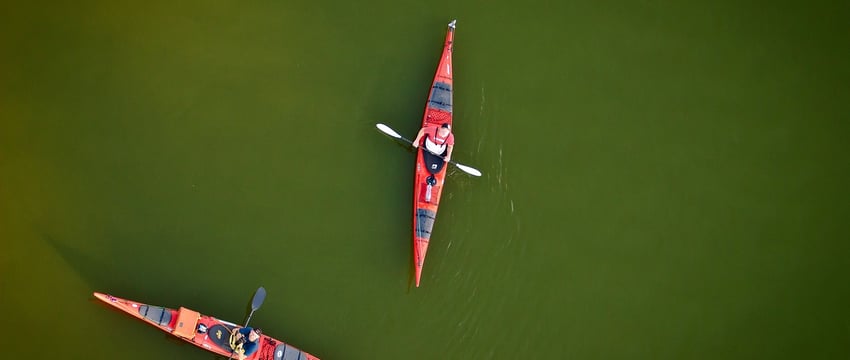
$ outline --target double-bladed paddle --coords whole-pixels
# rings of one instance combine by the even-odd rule
[[[403,140],[412,146],[414,142],[404,137],[391,128],[383,124],[379,123],[375,125],[380,131],[394,138]],[[483,174],[478,170],[469,166],[458,163],[453,160],[448,161],[453,164],[463,171],[471,175],[476,176],[480,176]]]
[[[260,308],[263,303],[266,296],[266,290],[262,287],[258,288],[253,297],[251,307],[251,311],[248,316],[243,327],[247,327],[248,324],[254,312]],[[229,360],[233,357],[235,350],[231,352],[231,353],[227,360]]]

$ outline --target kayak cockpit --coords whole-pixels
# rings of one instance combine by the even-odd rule
[[[427,169],[430,174],[436,174],[440,172],[445,164],[445,162],[442,156],[436,155],[426,150],[423,146],[422,152],[424,161]]]
[[[232,329],[223,325],[219,324],[215,324],[207,329],[207,334],[210,341],[217,346],[222,349],[229,351],[233,350],[230,344],[230,337]]]

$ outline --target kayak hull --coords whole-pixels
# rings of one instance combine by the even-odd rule
[[[173,309],[150,305],[125,299],[102,293],[95,292],[94,297],[114,307],[164,331],[180,339],[206,350],[225,357],[233,356],[238,358],[231,350],[229,343],[230,331],[238,325],[209,316],[203,315],[195,311],[185,308]],[[263,334],[260,339],[258,350],[244,359],[248,360],[319,360],[318,358],[283,342]]]
[[[415,275],[415,283],[418,288],[438,208],[446,174],[447,165],[438,157],[429,153],[424,147],[420,145],[417,155],[414,177],[413,226],[413,252]],[[452,58],[455,21],[451,21],[448,27],[438,67],[434,77],[422,120],[422,126],[435,125],[439,126],[444,123],[452,124],[453,115],[452,113],[453,89]]]

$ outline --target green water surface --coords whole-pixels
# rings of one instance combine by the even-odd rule
[[[182,306],[236,322],[243,321],[253,291],[262,284],[268,299],[251,321],[269,334],[326,359],[850,359],[850,141],[850,117],[850,7],[847,2],[630,1],[166,1],[124,2],[83,0],[76,2],[7,2],[0,6],[0,308],[8,331],[0,339],[7,359],[210,359],[214,356],[96,302],[93,290],[171,308]],[[411,138],[417,131],[448,21],[458,18],[454,57],[456,160],[482,170],[481,179],[450,169],[420,288],[411,287],[411,217],[413,153],[374,129],[382,121]]]

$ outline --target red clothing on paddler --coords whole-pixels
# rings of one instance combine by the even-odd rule
[[[438,135],[440,127],[439,125],[429,125],[425,130],[426,135],[425,140],[429,140],[435,145],[441,146],[444,145],[454,145],[454,135],[450,131],[447,138],[442,137]]]
[[[440,126],[434,125],[426,128],[425,133],[426,134],[423,141],[426,149],[433,154],[440,155],[444,154],[448,146],[452,146],[454,143],[454,136],[450,131],[447,137],[443,137],[439,135]]]

